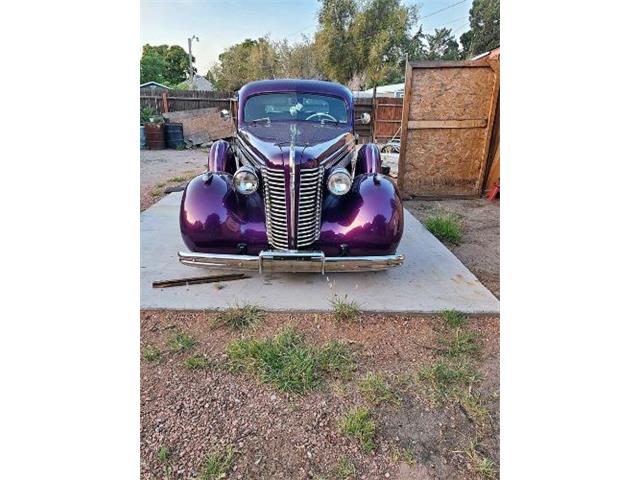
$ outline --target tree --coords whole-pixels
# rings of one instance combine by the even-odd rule
[[[285,41],[275,42],[267,36],[256,39],[246,39],[242,42],[229,47],[218,57],[218,61],[211,67],[206,76],[219,90],[230,91],[236,90],[246,83],[255,80],[281,78],[322,78],[322,73],[317,60],[316,47],[308,38],[304,37],[303,41],[292,45]]]
[[[361,67],[358,63],[353,35],[353,28],[358,10],[355,0],[322,0],[322,5],[318,16],[319,26],[315,39],[321,67],[324,73],[331,79],[343,83],[347,83]]]
[[[285,40],[277,44],[276,48],[279,60],[279,77],[287,78],[322,79],[323,75],[319,62],[316,45],[308,37],[304,36],[301,42],[292,45]]]
[[[427,52],[425,48],[424,41],[426,37],[422,30],[422,25],[420,25],[418,31],[412,36],[408,39],[404,48],[409,60],[425,60],[427,57]]]
[[[182,82],[187,78],[187,74],[189,67],[189,54],[181,47],[177,45],[170,46],[166,45],[153,46],[149,44],[143,45],[143,51],[141,61],[141,71],[143,63],[149,63],[145,57],[158,55],[164,59],[164,64],[162,76],[165,82],[171,85],[176,85]],[[192,56],[192,62],[195,62],[195,57]],[[194,66],[194,74],[197,70]],[[157,59],[152,61],[157,63]]]
[[[164,73],[167,67],[167,63],[159,53],[152,51],[141,57],[140,64],[140,84],[154,81],[160,83],[165,83]]]
[[[444,28],[438,29],[436,28],[433,35],[427,34],[426,37],[428,45],[426,59],[431,60],[456,60],[460,59],[460,52],[459,45],[455,38],[451,33],[451,29]]]
[[[321,68],[330,79],[343,83],[349,83],[352,88],[360,88],[398,80],[402,78],[404,67],[404,60],[408,45],[417,45],[411,42],[410,31],[416,20],[416,7],[405,7],[400,0],[367,0],[363,2],[352,0],[321,0],[322,4],[319,15],[319,29],[316,35],[316,41]]]
[[[460,36],[460,41],[463,47],[463,55],[467,58],[483,53],[498,47],[500,44],[500,0],[474,0],[469,13],[470,30]]]

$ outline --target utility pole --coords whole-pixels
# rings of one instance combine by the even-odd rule
[[[189,78],[191,83],[193,83],[193,73],[192,52],[192,40],[194,39],[199,42],[199,38],[197,36],[193,35],[192,37],[188,38],[188,43],[189,65]]]

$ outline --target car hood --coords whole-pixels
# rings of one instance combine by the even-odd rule
[[[295,162],[302,168],[313,168],[323,164],[332,164],[334,160],[342,157],[354,148],[355,138],[346,125],[321,124],[316,122],[273,122],[269,124],[245,125],[238,130],[238,136],[241,141],[241,146],[246,149],[263,164],[271,168],[281,168],[289,163],[289,154],[291,147],[295,148]]]

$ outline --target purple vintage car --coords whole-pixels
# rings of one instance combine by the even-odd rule
[[[358,149],[354,126],[356,122],[369,123],[368,114],[355,120],[352,94],[347,88],[335,83],[306,80],[269,80],[249,83],[239,90],[237,128],[232,141],[219,140],[212,145],[208,161],[208,171],[192,179],[184,190],[180,213],[180,226],[183,239],[190,252],[179,252],[180,261],[187,265],[220,269],[267,271],[306,271],[317,272],[382,270],[402,264],[405,256],[395,253],[403,232],[403,209],[395,183],[381,173],[381,156],[376,144],[365,144]]]

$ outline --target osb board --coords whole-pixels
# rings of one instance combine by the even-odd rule
[[[424,121],[452,121],[486,120],[486,127],[456,128],[433,128],[407,129],[403,162],[401,186],[403,194],[416,196],[473,195],[479,191],[486,156],[487,138],[491,127],[494,86],[496,79],[495,73],[489,65],[479,66],[461,63],[432,65],[427,68],[417,65],[409,69],[411,85],[408,106],[407,122]]]
[[[429,129],[409,130],[407,137],[407,148],[403,193],[418,196],[457,195],[466,195],[475,194],[482,159],[478,152],[481,148],[484,138],[484,129],[478,128],[466,129]]]
[[[186,139],[197,138],[205,141],[215,140],[233,135],[233,121],[223,119],[220,115],[220,109],[216,107],[194,110],[190,110],[175,112],[163,113],[164,118],[171,122],[182,123],[184,136]]]

